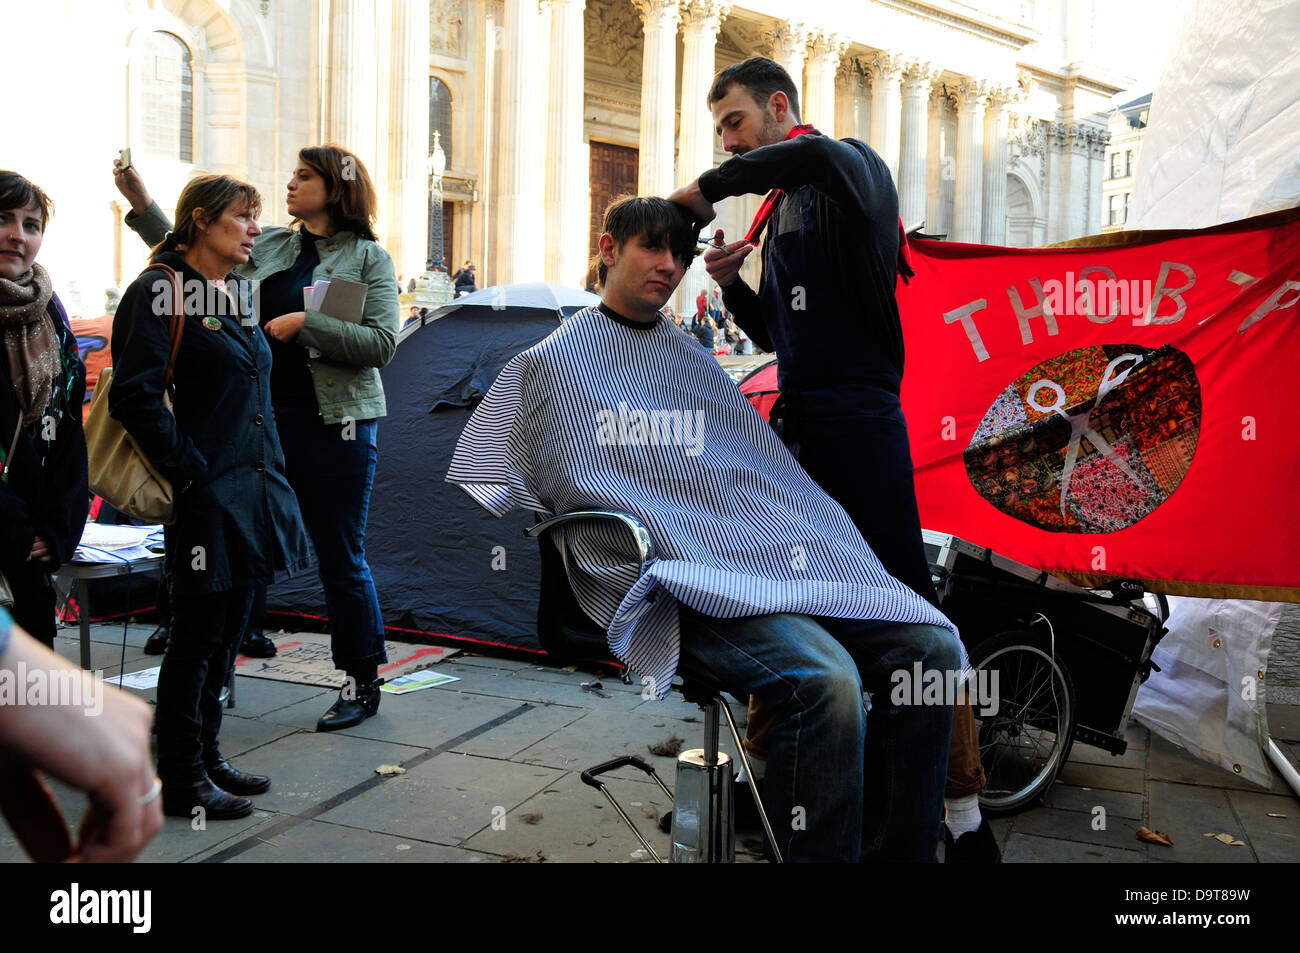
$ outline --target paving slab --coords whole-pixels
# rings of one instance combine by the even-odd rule
[[[1145,859],[1139,851],[1087,844],[1078,844],[1056,838],[1036,836],[1014,832],[1004,846],[1003,859],[1005,863],[1140,863]]]
[[[1169,834],[1174,844],[1173,848],[1151,847],[1151,853],[1163,860],[1179,862],[1250,863],[1257,859],[1250,845],[1250,838],[1229,801],[1229,791],[1153,780],[1150,785],[1148,827]],[[1227,833],[1244,842],[1247,846],[1228,846],[1204,834]]]
[[[1087,812],[1044,807],[1026,812],[1015,820],[1015,834],[1057,838],[1080,844],[1094,845],[1146,854],[1146,845],[1135,838],[1142,821],[1106,813],[1102,816]],[[1105,825],[1100,829],[1096,828],[1099,823]]]
[[[596,789],[583,784],[577,772],[569,772],[505,815],[504,826],[489,826],[464,843],[466,847],[506,855],[534,858],[539,850],[547,861],[597,863],[653,862],[604,796]],[[634,780],[612,780],[610,789],[641,832],[661,856],[667,858],[670,838],[656,827],[658,816],[671,809],[671,802],[653,782]],[[525,823],[524,815],[534,815],[536,823]]]
[[[236,675],[236,708],[230,710],[246,717],[259,717],[281,724],[289,724],[293,727],[308,727],[314,730],[315,718],[309,724],[292,724],[276,717],[277,714],[294,705],[307,702],[318,707],[317,718],[327,710],[337,696],[337,691],[314,686],[268,680],[259,678],[241,677]]]
[[[1231,789],[1260,793],[1287,794],[1290,790],[1271,768],[1272,782],[1266,789],[1217,765],[1198,759],[1190,753],[1159,736],[1152,734],[1147,776],[1154,780],[1170,781],[1209,787]]]
[[[1097,806],[1105,808],[1107,817],[1118,817],[1139,821],[1143,820],[1144,798],[1143,794],[1073,786],[1058,782],[1050,789],[1042,802],[1045,807],[1071,811],[1081,811],[1090,815]]]
[[[1270,736],[1276,741],[1300,742],[1300,705],[1271,703],[1266,706],[1267,719]]]
[[[1239,838],[1249,841],[1260,862],[1300,863],[1300,801],[1293,797],[1248,792],[1228,791],[1227,797],[1248,837]],[[1270,817],[1269,813],[1286,815],[1286,817]]]
[[[423,842],[409,838],[379,833],[318,821],[305,821],[277,834],[275,819],[269,819],[244,834],[244,838],[257,837],[257,844],[221,862],[228,863],[469,863],[491,862],[496,859],[480,853]],[[200,860],[217,855],[232,845],[228,842],[193,859]]]
[[[644,703],[639,687],[634,691],[625,686],[611,685],[600,690],[604,696],[582,689],[580,683],[593,680],[591,676],[578,673],[569,674],[570,683],[540,681],[523,677],[518,673],[506,674],[483,668],[475,669],[467,668],[454,673],[462,679],[456,686],[460,691],[511,698],[543,704],[557,704],[579,707],[627,711]]]
[[[424,749],[364,739],[353,738],[337,733],[296,732],[252,750],[240,758],[240,769],[246,772],[267,775],[272,778],[272,789],[267,793],[253,797],[256,807],[280,813],[298,814],[375,776],[375,768],[385,764],[397,764],[421,754]]]
[[[449,845],[458,845],[561,777],[563,772],[544,767],[517,764],[500,760],[446,752],[414,767],[404,775],[387,778],[382,784],[318,816],[324,821]]]
[[[219,741],[221,753],[229,759],[234,760],[245,753],[293,733],[295,729],[261,720],[237,715],[238,709],[228,709],[223,715]],[[235,766],[241,765],[243,761],[238,761]]]
[[[1072,760],[1063,767],[1058,776],[1058,780],[1068,785],[1143,794],[1145,781],[1144,773],[1141,769],[1108,766],[1076,762]]]
[[[1105,766],[1144,769],[1148,761],[1149,732],[1141,726],[1130,725],[1126,735],[1128,746],[1123,755],[1115,755],[1108,751],[1076,740],[1071,749],[1070,762]]]
[[[639,709],[632,712],[591,711],[516,755],[515,760],[570,770],[584,770],[602,762],[626,755],[636,755],[654,766],[665,783],[672,786],[676,768],[676,757],[651,754],[648,747],[675,737],[683,740],[682,749],[699,748],[703,743],[703,722],[691,723],[662,715],[659,709]],[[727,731],[721,733],[720,749],[735,757],[734,746]],[[614,773],[610,777],[645,778],[644,774],[633,768],[626,768]]]

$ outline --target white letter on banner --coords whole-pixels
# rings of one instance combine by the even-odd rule
[[[1238,333],[1243,332],[1263,318],[1268,313],[1294,307],[1300,300],[1300,281],[1289,280],[1284,282],[1279,288],[1248,317],[1243,322],[1238,329]],[[1287,302],[1282,300],[1288,292],[1296,292]]]
[[[1092,265],[1084,268],[1080,274],[1080,282],[1087,291],[1090,302],[1089,307],[1082,312],[1092,323],[1105,324],[1114,320],[1123,310],[1127,310],[1128,304],[1127,284],[1117,282],[1117,276],[1111,268],[1101,265]],[[1123,309],[1118,305],[1104,317],[1098,315],[1098,303],[1105,310],[1107,305],[1113,300],[1117,302],[1122,293],[1125,300]],[[1097,293],[1092,293],[1092,286],[1086,283],[1092,274],[1103,274],[1106,280],[1098,283]]]
[[[1033,336],[1029,326],[1029,319],[1041,316],[1044,320],[1049,336],[1055,336],[1059,333],[1056,321],[1045,296],[1040,279],[1034,278],[1029,282],[1037,297],[1037,303],[1033,308],[1026,310],[1017,289],[1014,285],[1007,288],[1008,298],[1019,322],[1022,344],[1027,345],[1033,343]]]
[[[976,328],[972,317],[974,313],[983,310],[987,307],[987,299],[982,298],[943,314],[944,320],[948,325],[960,320],[979,363],[989,359],[989,355]]]
[[[1175,262],[1162,262],[1152,299],[1144,317],[1134,317],[1133,326],[1176,323],[1182,319],[1186,311],[1186,302],[1181,295],[1193,287],[1196,282],[1196,275],[1190,266]],[[1174,289],[1166,289],[1166,283],[1172,269],[1177,269],[1188,279],[1186,284]],[[1177,304],[1177,310],[1171,315],[1163,317],[1156,317],[1161,301],[1167,297],[1173,299]]]

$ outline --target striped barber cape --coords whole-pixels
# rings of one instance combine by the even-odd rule
[[[584,612],[607,628],[609,647],[662,698],[668,694],[680,655],[679,602],[711,617],[728,618],[786,612],[826,617],[934,624],[957,630],[940,612],[885,570],[844,511],[806,473],[710,354],[669,320],[637,325],[601,307],[579,311],[548,337],[507,363],[461,434],[447,477],[498,518],[517,505],[547,516],[590,508],[628,512],[647,524],[658,555],[639,572],[625,527],[606,521],[575,521],[554,531],[564,533],[569,581]]]

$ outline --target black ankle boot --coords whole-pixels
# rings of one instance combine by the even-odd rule
[[[164,784],[162,791],[163,811],[166,816],[194,818],[194,807],[202,808],[202,816],[207,820],[235,819],[247,816],[253,809],[253,803],[246,798],[235,796],[219,788],[209,778],[205,777],[200,781],[174,785]]]
[[[271,782],[269,777],[244,773],[235,768],[219,755],[216,760],[207,763],[204,767],[209,778],[216,786],[232,795],[245,796],[264,793],[270,789]]]
[[[346,698],[348,686],[341,690],[339,698],[317,722],[317,732],[337,731],[355,726],[376,713],[379,705],[380,695],[380,687],[384,680],[376,678],[365,683],[355,682],[354,698]]]
[[[160,655],[164,654],[169,637],[169,627],[165,625],[160,625],[155,630],[147,639],[143,649],[144,653],[148,655]]]

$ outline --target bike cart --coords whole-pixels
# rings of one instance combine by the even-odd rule
[[[923,530],[923,540],[944,613],[957,625],[976,672],[970,683],[991,690],[992,699],[972,698],[987,784],[980,796],[981,808],[991,815],[1019,810],[1046,792],[1066,762],[1075,739],[1119,755],[1126,751],[1125,733],[1138,688],[1152,670],[1151,653],[1166,632],[1167,604],[1160,596],[1158,610],[1147,605],[1142,584],[1124,579],[1095,590],[1083,589],[950,534]]]

